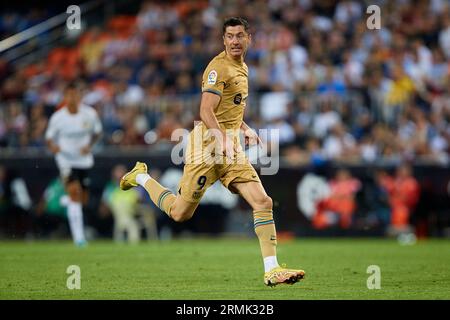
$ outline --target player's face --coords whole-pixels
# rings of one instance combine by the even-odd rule
[[[226,50],[227,54],[234,58],[238,58],[242,57],[245,53],[251,41],[251,35],[247,33],[242,25],[236,26],[228,26],[225,31],[224,37],[224,43]]]
[[[411,176],[411,171],[409,167],[405,166],[402,166],[397,169],[397,176],[401,178],[406,178],[410,176]]]
[[[70,110],[76,112],[77,109],[81,99],[80,94],[77,89],[67,89],[65,95],[65,100]]]

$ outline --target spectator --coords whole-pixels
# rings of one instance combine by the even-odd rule
[[[410,219],[419,200],[420,194],[420,187],[417,181],[412,174],[412,170],[409,165],[403,164],[397,168],[395,177],[391,177],[385,173],[380,173],[377,178],[379,184],[388,192],[391,211],[391,217],[390,221],[391,233],[395,234],[406,231],[410,229]]]
[[[331,102],[331,98],[325,98],[327,99],[321,100],[322,104],[320,112],[315,115],[312,126],[313,134],[319,138],[323,138],[327,135],[329,130],[335,126],[341,123],[341,119],[339,115],[336,111],[332,109]]]
[[[32,202],[25,181],[13,170],[7,170],[4,166],[0,165],[0,237],[2,233],[13,238],[29,236],[31,229],[31,212]]]
[[[68,229],[65,227],[68,223],[66,210],[65,199],[67,197],[64,186],[60,178],[54,178],[46,188],[43,195],[39,201],[37,206],[35,222],[37,230],[36,231],[38,237],[47,237],[62,236],[68,233]]]
[[[318,229],[323,229],[335,225],[347,230],[352,224],[352,217],[356,207],[355,194],[361,189],[361,182],[357,179],[352,177],[349,171],[345,169],[339,169],[336,174],[334,179],[329,182],[330,190],[330,195],[317,203],[316,211],[312,219],[313,226]]]
[[[331,96],[337,95],[342,96],[346,93],[346,89],[345,84],[341,78],[336,77],[334,69],[331,64],[326,67],[325,76],[322,82],[320,80],[317,89],[317,91],[320,95]]]
[[[140,197],[138,189],[130,190],[133,192],[122,192],[119,187],[120,178],[127,172],[126,167],[122,165],[118,165],[113,168],[112,172],[111,181],[108,182],[104,189],[102,197],[102,207],[100,210],[104,216],[107,208],[111,213],[114,218],[114,228],[113,237],[116,242],[126,241],[130,243],[138,243],[140,240],[140,227],[136,218],[138,210],[138,204]]]
[[[392,126],[394,126],[396,118],[402,111],[405,105],[409,100],[411,98],[415,88],[413,81],[405,74],[403,68],[400,66],[396,65],[392,67],[391,73],[392,81],[386,93],[384,103],[383,110],[383,114],[384,120]]]
[[[439,34],[439,44],[447,59],[448,61],[450,58],[450,17],[449,15],[444,13],[442,16],[442,28]]]
[[[356,149],[356,142],[352,135],[346,131],[344,127],[340,123],[330,130],[330,135],[325,139],[323,148],[325,154],[327,158],[335,160],[339,160],[343,158],[350,159],[355,155]]]

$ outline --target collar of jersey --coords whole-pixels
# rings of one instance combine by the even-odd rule
[[[226,59],[231,62],[237,65],[242,66],[243,64],[243,59],[241,63],[240,63],[237,61],[233,59],[227,55],[226,51],[225,49],[222,53],[224,54],[225,59]]]

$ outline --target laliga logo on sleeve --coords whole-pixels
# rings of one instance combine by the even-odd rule
[[[208,75],[208,84],[213,85],[216,83],[217,77],[217,72],[215,70],[211,70],[209,74]]]

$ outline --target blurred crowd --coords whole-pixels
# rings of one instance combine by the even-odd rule
[[[239,0],[233,1],[212,0],[208,1],[173,1],[163,2],[143,1],[136,16],[115,16],[105,27],[93,26],[83,33],[73,48],[57,48],[51,51],[47,59],[28,66],[19,68],[0,60],[0,148],[43,147],[48,116],[63,103],[62,92],[67,81],[78,79],[84,84],[84,102],[95,107],[101,116],[106,131],[101,145],[139,146],[156,145],[168,141],[173,130],[177,128],[191,129],[197,116],[202,72],[211,58],[223,50],[221,25],[224,18],[237,15],[247,18],[250,24],[253,43],[246,57],[250,72],[250,93],[246,121],[255,129],[280,129],[280,153],[292,164],[327,161],[411,161],[420,159],[436,163],[448,163],[450,141],[450,6],[447,0],[346,1],[278,0],[261,1]],[[381,7],[381,29],[368,30],[366,8],[373,3]],[[4,26],[9,20],[2,17],[2,37],[12,32]],[[35,21],[29,16],[23,23]]]

